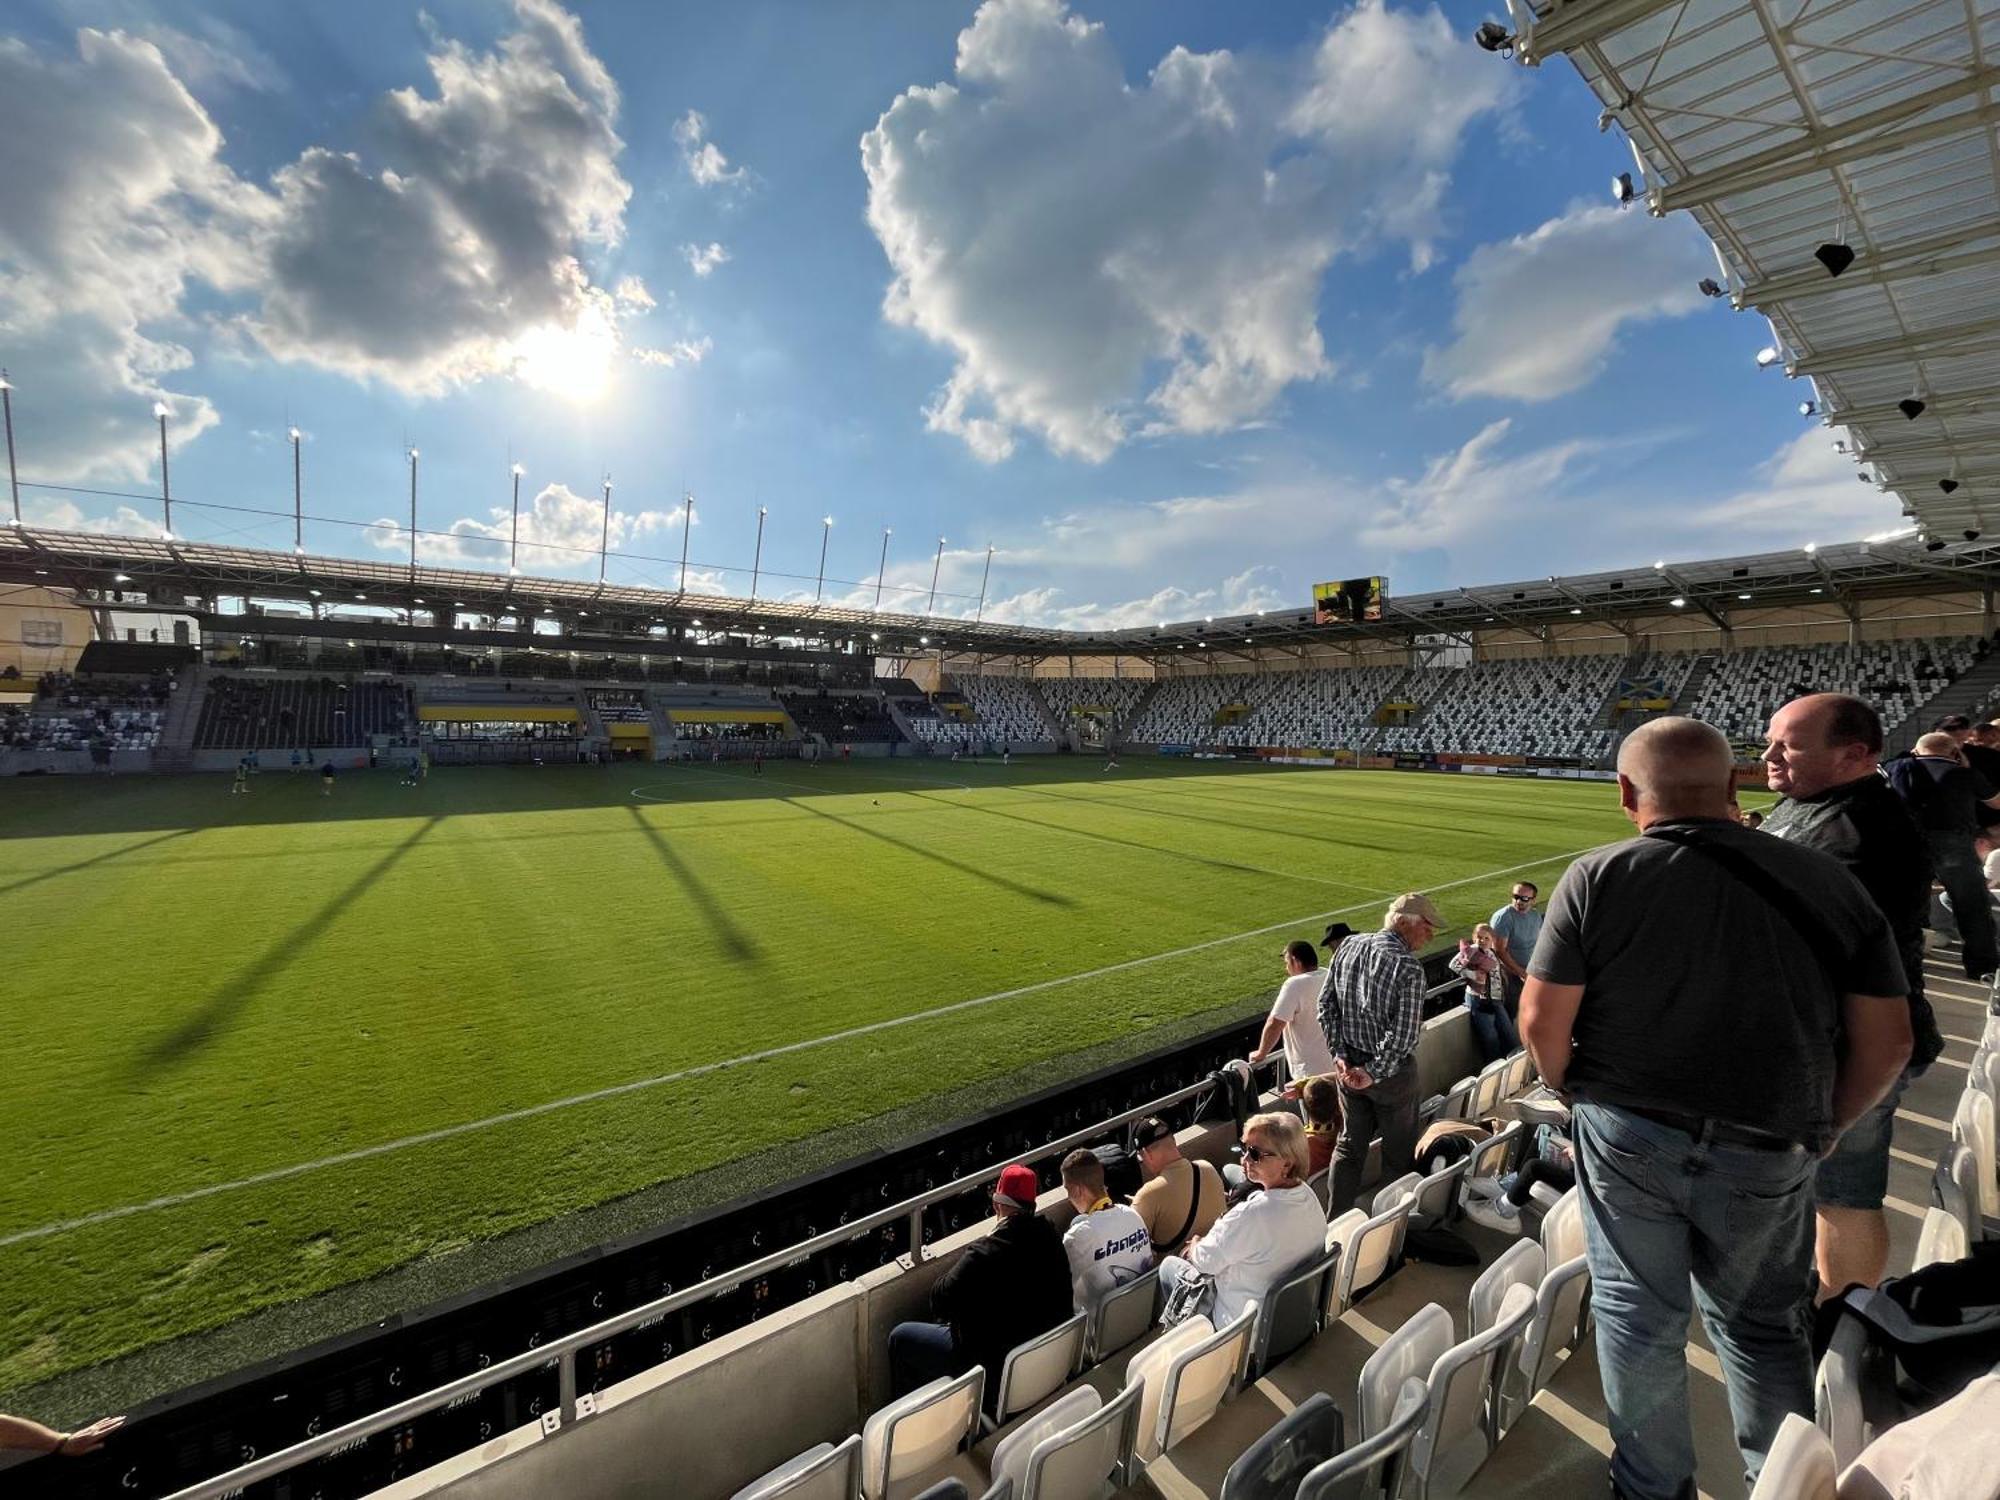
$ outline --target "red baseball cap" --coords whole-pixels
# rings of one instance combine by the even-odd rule
[[[1035,1208],[1039,1192],[1039,1184],[1035,1172],[1026,1165],[1016,1163],[1004,1168],[994,1188],[993,1196],[996,1202],[1003,1201],[1032,1212]]]

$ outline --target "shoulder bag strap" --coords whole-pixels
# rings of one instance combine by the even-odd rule
[[[1168,1240],[1152,1242],[1155,1252],[1160,1254],[1173,1253],[1185,1242],[1198,1216],[1202,1185],[1199,1173],[1200,1163],[1184,1157],[1190,1168],[1190,1202],[1186,1218],[1177,1234]]]
[[[1846,936],[1835,931],[1810,905],[1748,855],[1737,849],[1703,837],[1690,828],[1650,829],[1647,835],[1696,852],[1723,868],[1772,907],[1811,949],[1836,995],[1843,991],[1843,978],[1834,964],[1835,955],[1845,958],[1852,954],[1852,944]]]

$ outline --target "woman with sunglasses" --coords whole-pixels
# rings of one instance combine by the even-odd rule
[[[1170,1301],[1175,1287],[1194,1274],[1213,1276],[1216,1293],[1206,1315],[1217,1329],[1228,1324],[1323,1248],[1327,1215],[1306,1182],[1310,1151],[1300,1119],[1280,1112],[1252,1115],[1244,1127],[1240,1155],[1247,1180],[1261,1189],[1223,1215],[1206,1233],[1190,1240],[1184,1256],[1167,1256],[1160,1263],[1160,1278]]]

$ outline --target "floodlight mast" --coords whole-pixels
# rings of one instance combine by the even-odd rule
[[[890,527],[884,527],[880,561],[878,565],[877,588],[875,594],[874,609],[879,613],[886,572],[886,556],[892,531]]]
[[[296,426],[291,426],[288,433],[292,448],[294,488],[294,509],[295,531],[294,554],[300,556],[304,553],[302,538],[302,485],[301,430]]]
[[[512,491],[509,576],[518,576],[519,501],[521,481],[524,471],[523,465],[517,462],[511,464]]]
[[[816,587],[815,604],[819,603],[823,598],[823,592],[827,551],[833,519],[830,514],[823,518],[822,550],[821,549]]]
[[[167,425],[169,410],[165,403],[156,401],[153,408],[159,429],[161,476],[163,511],[163,523],[166,539],[172,540],[171,501],[168,462],[168,444]]]
[[[12,524],[18,528],[23,525],[23,520],[20,499],[11,408],[11,384],[4,369],[0,369],[0,408],[4,408],[5,432],[12,503]]]
[[[768,507],[759,506],[757,514],[757,527],[755,549],[753,557],[753,573],[750,590],[750,600],[754,605],[761,568],[761,550]]]

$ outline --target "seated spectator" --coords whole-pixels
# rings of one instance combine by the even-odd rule
[[[1170,1126],[1154,1116],[1141,1121],[1134,1133],[1134,1145],[1147,1180],[1135,1196],[1133,1205],[1146,1225],[1156,1256],[1180,1251],[1191,1235],[1203,1233],[1221,1217],[1226,1207],[1226,1190],[1221,1176],[1209,1162],[1190,1163],[1183,1156]]]
[[[1339,1131],[1341,1119],[1338,1087],[1330,1076],[1307,1080],[1302,1092],[1309,1157],[1308,1177],[1315,1176],[1330,1166]]]
[[[939,1377],[958,1376],[976,1363],[986,1370],[986,1399],[989,1405],[997,1398],[999,1374],[1008,1351],[1072,1316],[1069,1263],[1054,1227],[1035,1213],[1039,1185],[1032,1169],[1015,1163],[1004,1168],[993,1192],[994,1230],[966,1248],[931,1290],[932,1322],[903,1322],[890,1331],[889,1350],[892,1395],[900,1397]]]
[[[1290,1114],[1267,1113],[1252,1116],[1244,1126],[1242,1156],[1247,1177],[1262,1188],[1225,1213],[1207,1233],[1197,1235],[1187,1246],[1185,1256],[1169,1255],[1160,1262],[1161,1287],[1170,1300],[1180,1283],[1197,1274],[1213,1277],[1216,1289],[1206,1314],[1218,1329],[1251,1308],[1273,1286],[1323,1248],[1327,1217],[1318,1199],[1304,1183],[1310,1163],[1305,1133],[1300,1121]]]
[[[1104,1165],[1092,1151],[1080,1147],[1067,1155],[1061,1165],[1062,1183],[1076,1215],[1061,1240],[1069,1264],[1074,1310],[1085,1313],[1117,1287],[1133,1282],[1153,1267],[1154,1258],[1145,1224],[1134,1208],[1113,1202],[1107,1191]]]

